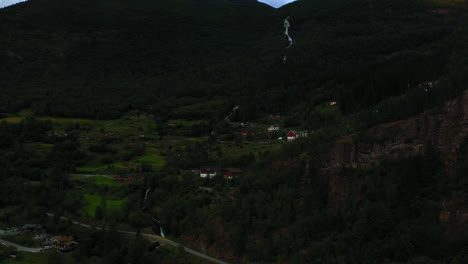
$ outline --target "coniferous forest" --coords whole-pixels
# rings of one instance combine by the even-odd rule
[[[456,0],[300,0],[276,9],[255,1],[227,0],[137,0],[31,0],[0,10],[0,230],[0,263],[366,263],[457,264],[468,263],[468,27],[468,1]],[[289,49],[283,26],[287,16],[291,25],[289,32],[294,41]]]

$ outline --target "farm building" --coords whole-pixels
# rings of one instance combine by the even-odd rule
[[[212,178],[221,173],[221,168],[217,166],[201,166],[200,168],[199,175],[200,177],[205,178]]]

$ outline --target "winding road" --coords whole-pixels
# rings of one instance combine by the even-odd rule
[[[157,235],[145,233],[141,233],[142,236],[157,242],[161,244],[165,244],[170,245],[178,248],[181,244]],[[214,258],[192,249],[184,246],[184,250],[188,253],[210,262],[215,263],[224,264],[228,264],[227,262]],[[0,238],[0,243],[16,247],[18,251],[22,251],[35,253],[39,253],[42,248],[31,248],[22,246],[8,241]],[[72,221],[73,224],[78,225],[85,228],[91,228],[91,225],[86,224],[73,220]],[[120,230],[116,231],[123,234],[136,235],[136,232]],[[0,234],[6,235],[7,234],[13,234],[13,233],[0,230]],[[52,217],[55,215],[52,213],[47,213],[48,217]],[[68,218],[63,216],[59,219],[64,220],[68,220]],[[103,230],[103,227],[94,227],[98,230]]]
[[[184,250],[188,253],[193,255],[210,262],[215,263],[224,264],[228,264],[227,262],[214,258],[192,249],[184,246]],[[158,242],[161,244],[167,244],[172,246],[177,247],[181,246],[181,244],[157,235],[145,233],[141,233],[142,236]],[[72,223],[79,226],[87,228],[91,228],[91,226],[77,221],[72,220]],[[118,230],[116,231],[123,234],[136,235],[136,232],[129,231]],[[49,213],[46,214],[50,217],[53,217],[54,215],[55,214]],[[62,216],[60,219],[64,220],[68,220],[68,218]],[[99,227],[94,227],[98,230],[103,230],[103,228]]]
[[[141,233],[142,236],[157,242],[161,244],[167,244],[172,246],[177,247],[181,246],[181,244],[157,235],[145,233]],[[184,250],[188,253],[210,262],[215,263],[224,264],[228,264],[227,262],[214,258],[192,249],[184,246]],[[0,243],[2,243],[16,247],[20,251],[24,251],[36,253],[40,252],[41,248],[32,248],[24,247],[20,245],[0,239]],[[87,177],[104,177],[113,179],[113,177],[107,175],[85,174],[73,174],[78,176]],[[76,225],[87,228],[91,228],[91,225],[86,224],[73,220],[72,219],[72,223]],[[136,232],[117,230],[117,232],[124,234],[135,235]],[[52,217],[55,215],[51,213],[47,213],[48,217]],[[68,220],[68,218],[62,216],[61,219],[64,220]],[[99,227],[94,227],[98,230],[103,230],[103,228]]]
[[[10,242],[2,239],[0,239],[0,243],[16,247],[18,251],[23,251],[28,252],[37,253],[41,251],[41,248],[31,248],[22,246],[15,243]]]
[[[104,178],[114,179],[114,177],[106,175],[90,174],[77,174],[73,173],[70,175],[73,175],[83,177],[106,177]]]

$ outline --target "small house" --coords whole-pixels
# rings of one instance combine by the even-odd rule
[[[297,138],[297,134],[296,131],[291,130],[291,131],[288,132],[286,137],[288,141],[293,140]]]
[[[75,240],[73,236],[65,236],[61,237],[55,237],[50,240],[50,245],[55,248],[58,249],[63,252],[68,252],[73,250],[77,248],[78,247],[78,243]]]
[[[297,138],[304,138],[308,136],[308,132],[306,131],[298,131],[290,130],[287,135],[286,137],[288,141],[293,140]]]
[[[281,129],[280,128],[278,124],[273,124],[275,125],[270,125],[272,126],[268,127],[268,132],[277,132]]]
[[[212,178],[221,173],[221,168],[217,166],[204,166],[200,167],[200,177],[205,178]]]

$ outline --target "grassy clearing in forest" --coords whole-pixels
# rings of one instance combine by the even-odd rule
[[[92,194],[84,194],[84,198],[88,203],[87,207],[86,208],[86,212],[89,217],[95,217],[95,212],[97,207],[101,205],[102,201],[102,197],[98,195]],[[122,207],[125,201],[125,199],[120,199],[122,200],[106,200],[106,210],[120,210]]]
[[[125,201],[126,200],[108,200],[110,201],[106,201],[106,209],[109,210],[117,210],[115,211],[121,210],[122,207]]]
[[[114,180],[106,177],[100,176],[96,177],[93,177],[93,180],[94,184],[99,185],[104,185],[114,187],[119,187],[123,185],[122,183],[117,183],[113,181]]]
[[[98,195],[86,194],[85,193],[84,198],[85,200],[88,204],[86,208],[86,212],[89,217],[95,217],[95,213],[96,209],[101,203],[102,199],[101,200],[101,196]]]
[[[109,166],[107,165],[103,165],[105,166],[91,167],[80,167],[76,168],[77,173],[78,172],[87,173],[94,173],[98,171],[106,169]]]
[[[142,156],[131,162],[134,164],[139,164],[146,163],[154,167],[163,167],[166,163],[164,159],[161,155],[160,149],[159,149],[154,146],[150,146],[152,147],[147,147],[145,155]]]

